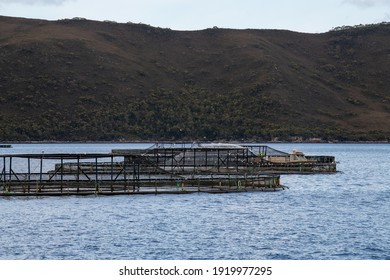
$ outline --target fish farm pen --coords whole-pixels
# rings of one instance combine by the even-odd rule
[[[303,158],[299,161],[290,160],[291,155],[277,151],[267,146],[246,146],[230,144],[199,144],[193,145],[157,144],[149,148],[138,150],[134,149],[116,150],[106,154],[14,154],[0,155],[0,180],[2,185],[1,196],[60,195],[82,195],[157,194],[170,193],[179,194],[200,192],[215,193],[259,191],[277,191],[285,188],[280,182],[280,173],[331,172],[335,171],[334,157],[323,156],[312,158]]]
[[[308,156],[294,150],[291,154],[277,150],[265,145],[249,145],[227,144],[221,144],[156,144],[147,149],[137,151],[135,150],[112,150],[113,153],[133,155],[138,153],[145,157],[164,170],[177,173],[224,172],[250,173],[257,172],[284,174],[299,173],[331,173],[336,172],[336,162],[334,156]]]

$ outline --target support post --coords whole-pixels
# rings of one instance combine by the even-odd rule
[[[98,159],[96,155],[95,160],[95,187],[97,194],[99,190],[98,183]]]
[[[236,170],[238,173],[239,169],[239,152],[237,149],[236,156]]]
[[[10,188],[12,180],[12,172],[11,174],[12,170],[12,156],[10,156],[9,167],[9,188]]]
[[[218,148],[217,151],[217,170],[219,173],[220,169],[220,162],[219,164],[220,160],[220,153]]]
[[[64,165],[63,161],[63,157],[61,155],[61,171],[60,176],[61,184],[60,188],[61,186],[61,194],[63,191],[63,171],[64,167],[63,163]]]
[[[6,160],[4,155],[3,157],[3,164],[2,175],[3,187],[5,187],[6,181]]]
[[[31,185],[30,187],[31,179],[31,165],[30,160],[31,160],[29,156],[28,158],[28,179],[27,177],[28,185],[28,193],[30,193],[30,189]]]
[[[79,192],[80,180],[80,157],[78,154],[77,159],[77,193]]]
[[[123,170],[124,174],[124,189],[126,192],[127,186],[127,182],[126,167],[126,157],[124,160]],[[127,158],[130,160],[130,157]]]
[[[3,157],[3,162],[2,177],[2,178],[4,185],[6,181],[6,160],[4,155]]]
[[[111,155],[111,181],[110,179],[111,185],[111,192],[113,192],[113,173],[114,172],[113,168],[114,170],[113,165],[113,155]]]
[[[40,170],[39,185],[39,189],[37,190],[41,191],[42,187],[43,170],[43,155],[42,153],[40,160]]]
[[[193,156],[194,160],[193,164],[194,170],[193,171],[195,174],[196,170],[196,149],[193,149],[193,154],[194,152]]]
[[[40,178],[39,176],[40,180],[39,178],[40,184],[42,184],[42,180],[43,174],[42,175],[43,169],[43,154],[40,158]]]
[[[207,171],[208,165],[208,152],[206,148],[205,153],[205,167]]]

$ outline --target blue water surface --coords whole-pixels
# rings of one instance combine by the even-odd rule
[[[338,162],[338,174],[298,175],[282,175],[281,182],[290,188],[282,192],[252,193],[165,195],[40,197],[36,198],[0,197],[0,259],[205,259],[381,259],[390,259],[390,178],[389,174],[390,160],[390,144],[270,144],[270,146],[288,152],[295,148],[309,155],[335,155]],[[150,144],[15,144],[12,149],[1,149],[0,153],[53,152],[108,152],[113,148],[146,147]]]

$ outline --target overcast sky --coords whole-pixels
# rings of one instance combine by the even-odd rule
[[[45,19],[54,20],[66,18],[81,17],[100,21],[107,20],[119,22],[126,22],[143,23],[158,27],[169,28],[176,30],[198,30],[212,27],[244,29],[248,28],[263,29],[284,29],[302,32],[308,32],[312,33],[325,32],[336,26],[366,24],[384,22],[390,22],[390,0],[250,0],[115,0],[0,0],[0,15],[8,16]]]

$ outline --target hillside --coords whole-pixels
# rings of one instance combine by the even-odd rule
[[[342,29],[321,34],[307,34],[278,30],[235,30],[214,28],[198,31],[174,31],[141,24],[87,21],[83,19],[49,21],[0,17],[0,141],[61,140],[207,140],[268,140],[273,139],[290,140],[296,137],[336,140],[390,140],[390,24],[383,24]]]

